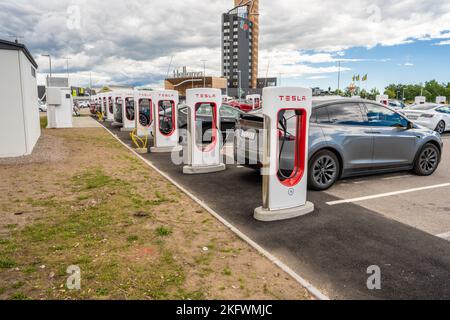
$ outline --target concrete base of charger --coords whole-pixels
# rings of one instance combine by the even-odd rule
[[[124,125],[122,123],[114,122],[116,121],[112,122],[112,124],[111,125],[115,127],[120,127]]]
[[[135,129],[133,128],[125,128],[123,127],[119,130],[122,132],[131,132]]]
[[[164,153],[179,152],[183,150],[182,146],[178,146],[176,147],[152,147],[150,148],[150,152],[155,153]]]
[[[278,221],[290,219],[306,215],[313,212],[315,208],[313,203],[308,202],[303,206],[289,209],[281,210],[277,210],[271,211],[267,209],[260,207],[255,210],[254,214],[254,218],[259,221],[266,222]]]
[[[218,172],[226,170],[226,165],[224,164],[219,164],[221,165],[203,166],[185,166],[183,169],[183,173],[188,175],[203,174]]]
[[[144,154],[148,153],[148,149],[146,148],[134,148],[134,152],[135,151],[139,154]]]

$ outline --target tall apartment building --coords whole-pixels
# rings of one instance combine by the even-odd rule
[[[228,87],[231,92],[236,92],[239,87],[245,92],[257,88],[258,70],[259,22],[259,0],[248,1],[238,0],[234,0],[236,6],[232,10],[222,15],[222,74],[228,81]]]

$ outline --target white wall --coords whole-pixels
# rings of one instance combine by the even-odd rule
[[[12,50],[0,50],[0,153],[0,157],[13,157],[31,154],[36,143],[40,135],[40,128],[39,113],[37,105],[37,81],[32,75],[31,64],[22,51]]]
[[[37,106],[38,95],[37,90],[37,79],[32,74],[32,67],[34,70],[34,67],[22,51],[19,51],[20,59],[20,67],[22,78],[23,107],[25,118],[26,139],[27,149],[27,154],[31,154],[41,134],[39,110]]]
[[[22,108],[21,95],[21,90],[19,64],[19,56],[18,51],[12,50],[0,50],[0,135],[0,157],[7,157],[20,156],[26,154],[26,142],[25,129],[23,123],[24,116]]]

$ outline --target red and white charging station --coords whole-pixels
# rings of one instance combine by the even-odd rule
[[[113,118],[114,120],[112,124],[114,126],[122,126],[122,111],[123,107],[122,94],[121,92],[113,92],[112,96],[113,104]]]
[[[106,119],[107,111],[107,95],[108,94],[104,93],[103,92],[101,100],[102,108],[102,112],[104,116],[105,120]]]
[[[135,102],[135,109],[136,107],[135,114],[137,115],[135,118],[135,126],[137,129],[137,135],[140,136],[145,136],[143,135],[149,136],[151,132],[151,128],[153,121],[153,92],[149,91],[136,91]]]
[[[135,129],[135,119],[136,115],[135,110],[135,94],[136,94],[134,90],[133,91],[129,90],[131,91],[126,91],[122,92],[121,98],[122,100],[122,126],[121,131],[128,132],[130,132]]]
[[[443,105],[447,104],[447,98],[444,96],[437,96],[436,99],[436,104],[443,104]]]
[[[389,96],[387,95],[377,95],[376,98],[376,102],[382,104],[386,106],[389,106]]]
[[[289,219],[305,215],[314,211],[314,205],[307,201],[309,122],[312,110],[312,90],[298,87],[272,87],[263,89],[263,100],[262,113],[264,117],[264,145],[262,174],[263,178],[263,206],[255,209],[254,216],[258,221],[275,221]],[[291,143],[295,143],[292,168],[287,172],[280,169],[280,161],[285,142],[282,138],[288,136]]]
[[[106,93],[105,95],[106,99],[106,103],[105,114],[106,121],[113,122],[114,120],[114,113],[113,109],[114,107],[114,103],[112,95],[112,93]]]
[[[415,104],[417,105],[421,105],[426,103],[426,97],[424,96],[419,96],[415,97]]]
[[[252,108],[253,110],[259,108],[261,104],[261,96],[258,94],[254,94],[252,95],[248,95],[246,96],[246,100],[247,100],[252,104]]]
[[[222,99],[221,90],[217,89],[201,88],[197,89],[188,89],[186,93],[186,101],[188,112],[188,133],[187,164],[183,169],[183,174],[201,174],[222,171],[226,169],[221,154],[222,141],[220,129],[220,111],[222,104]],[[203,122],[209,122],[211,119],[211,128],[205,131],[203,127]],[[204,119],[199,120],[200,114]],[[205,138],[208,139],[205,144]]]
[[[154,139],[154,144],[150,151],[156,153],[161,153],[181,151],[182,147],[179,144],[178,112],[179,96],[178,91],[171,90],[152,91],[153,103],[153,129],[152,131]]]

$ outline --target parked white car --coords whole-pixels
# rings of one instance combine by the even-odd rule
[[[43,102],[40,100],[38,100],[38,107],[40,112],[47,112],[47,104]]]
[[[433,103],[426,103],[424,104],[415,104],[400,111],[402,113],[411,121],[417,124],[421,125],[437,132],[441,134],[446,131],[450,130],[450,106],[446,105],[441,105]]]

